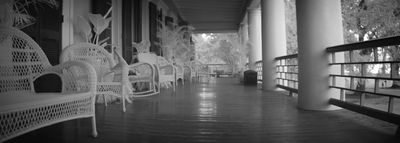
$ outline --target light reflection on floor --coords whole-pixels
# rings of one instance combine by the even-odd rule
[[[198,111],[199,117],[212,117],[217,115],[217,110],[216,97],[215,93],[211,92],[207,92],[205,88],[202,88],[203,91],[206,91],[204,92],[200,92],[198,95],[200,99],[199,102],[199,106]]]

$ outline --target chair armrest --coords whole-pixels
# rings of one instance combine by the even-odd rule
[[[33,81],[42,76],[48,74],[55,74],[61,77],[63,87],[62,88],[62,92],[75,92],[79,91],[84,90],[91,92],[96,92],[97,79],[97,75],[95,70],[89,63],[81,61],[68,61],[63,63],[49,68],[44,70],[45,71],[35,76],[34,77],[32,81]]]
[[[144,74],[150,74],[154,76],[155,76],[156,72],[156,68],[153,64],[146,62],[137,62],[139,63],[132,64],[128,66],[128,70],[131,71],[137,72],[136,73],[137,75]],[[150,69],[150,73],[147,73],[147,70],[142,70],[144,69]]]

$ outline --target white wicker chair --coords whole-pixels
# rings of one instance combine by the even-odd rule
[[[172,84],[173,90],[174,92],[176,88],[176,80],[175,76],[176,72],[175,70],[175,66],[169,62],[163,57],[159,56],[157,56],[157,64],[159,68],[159,88],[161,83],[167,87],[169,87],[170,84]]]
[[[183,62],[179,59],[176,59],[175,61],[175,65],[174,65],[176,69],[176,74],[175,78],[177,78],[174,80],[179,81],[177,80],[181,79],[183,86],[184,84],[184,75],[185,71]]]
[[[1,128],[0,133],[0,142],[2,142],[31,131],[60,122],[80,118],[91,118],[92,124],[92,136],[97,137],[95,114],[96,74],[95,70],[87,63],[75,61],[71,62],[67,62],[56,66],[51,66],[46,56],[39,46],[27,35],[20,30],[9,27],[0,27],[0,124]],[[39,79],[48,75],[55,75],[61,79],[61,92],[37,93],[34,83]]]
[[[96,71],[97,75],[97,95],[103,95],[105,105],[107,106],[107,96],[113,96],[122,99],[122,107],[124,113],[126,111],[125,100],[130,103],[132,102],[126,97],[131,91],[128,82],[128,67],[121,62],[120,61],[117,65],[113,58],[113,55],[107,52],[103,47],[96,45],[88,43],[78,43],[67,46],[62,52],[60,62],[73,61],[85,61],[89,63],[93,66]],[[118,59],[121,61],[122,59]]]
[[[197,74],[194,67],[194,63],[192,62],[185,62],[184,65],[184,69],[185,75],[190,82],[197,77]]]
[[[135,63],[131,63],[129,66],[129,72],[133,74],[129,74],[129,81],[132,85],[136,83],[139,83],[135,85],[139,86],[144,83],[148,83],[149,85],[148,90],[132,92],[131,96],[136,97],[144,97],[154,95],[159,93],[160,92],[158,84],[158,72],[157,59],[155,54],[153,54],[149,53],[149,50],[150,42],[146,40],[145,40],[140,43],[136,43],[134,42],[132,43],[133,47],[137,49],[138,53],[138,61],[140,62]],[[134,89],[137,90],[139,89]]]

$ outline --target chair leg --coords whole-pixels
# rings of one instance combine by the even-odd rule
[[[126,110],[125,103],[125,97],[126,96],[122,95],[122,104],[123,112],[127,111]]]
[[[97,137],[98,135],[96,124],[95,114],[94,116],[93,114],[92,121],[92,135],[93,137]]]
[[[106,95],[104,94],[102,94],[103,96],[104,103],[107,108],[107,102]]]
[[[175,93],[176,87],[176,79],[174,83],[173,81],[173,90]]]

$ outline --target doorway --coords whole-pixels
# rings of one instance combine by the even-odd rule
[[[29,26],[22,29],[21,30],[34,39],[42,49],[46,55],[49,61],[53,65],[59,64],[59,59],[62,49],[61,45],[62,27],[63,18],[62,13],[62,0],[55,0],[58,4],[57,8],[52,7],[44,4],[43,5],[26,7],[31,16],[35,18],[35,23]]]

